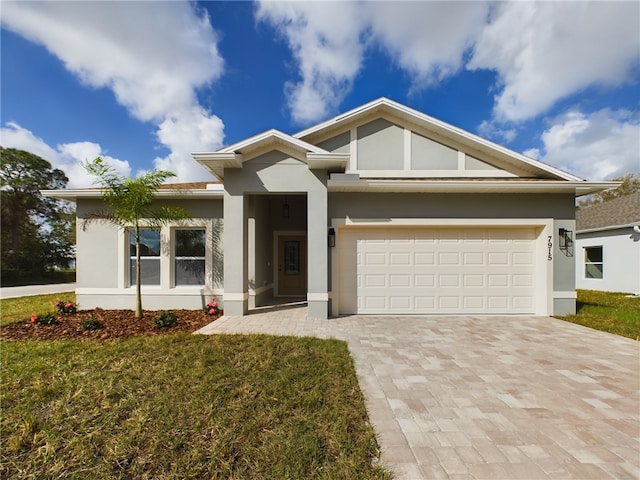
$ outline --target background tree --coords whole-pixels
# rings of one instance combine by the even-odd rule
[[[111,223],[123,229],[131,229],[135,238],[136,256],[136,305],[135,312],[136,318],[142,318],[141,275],[141,230],[148,228],[158,228],[176,220],[189,218],[188,212],[182,208],[166,206],[153,206],[156,190],[169,178],[175,176],[173,172],[161,170],[154,170],[134,179],[119,176],[114,169],[103,162],[102,158],[98,157],[92,162],[84,163],[87,172],[96,177],[95,183],[102,187],[102,197],[109,211],[96,212],[86,218],[84,226],[93,221],[98,221]]]
[[[618,188],[595,193],[578,202],[578,207],[586,207],[592,205],[600,204],[616,198],[640,191],[640,174],[630,173],[624,176],[611,179],[614,181],[621,181],[622,183]]]
[[[40,278],[49,270],[56,266],[67,267],[74,258],[74,239],[71,234],[75,224],[74,210],[70,203],[44,197],[39,190],[64,188],[69,180],[62,170],[56,169],[46,160],[32,153],[17,149],[0,147],[0,187],[2,270],[3,281],[18,277]]]

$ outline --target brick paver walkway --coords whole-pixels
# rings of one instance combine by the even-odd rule
[[[640,479],[640,343],[635,341],[546,317],[381,317],[353,316],[327,320],[307,319],[304,307],[271,310],[242,317],[225,317],[204,328],[202,333],[263,333],[281,335],[307,335],[346,340],[355,361],[359,382],[367,400],[367,408],[381,445],[383,462],[395,472],[398,479]]]

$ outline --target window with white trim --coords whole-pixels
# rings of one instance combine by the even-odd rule
[[[585,247],[584,250],[585,274],[585,278],[598,279],[603,279],[603,246],[592,246],[590,247]]]
[[[140,230],[141,281],[141,285],[160,285],[161,279],[161,238],[159,229],[144,228]],[[136,285],[136,243],[135,228],[128,229],[129,243],[129,285]]]
[[[205,285],[206,229],[186,228],[184,229],[174,229],[174,286],[191,285]]]

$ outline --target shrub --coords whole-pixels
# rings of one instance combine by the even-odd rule
[[[34,313],[30,318],[30,323],[36,325],[54,325],[58,323],[59,319],[60,318],[53,314],[48,314],[38,315]]]
[[[69,314],[77,312],[77,304],[69,301],[63,300],[57,300],[54,304],[59,314]]]
[[[177,323],[177,317],[174,312],[168,311],[164,311],[154,319],[157,328],[167,328],[175,326]]]
[[[91,331],[103,328],[103,326],[101,322],[93,316],[89,317],[83,321],[82,326],[83,331]]]
[[[206,314],[211,315],[217,315],[220,311],[215,297],[213,297],[211,301],[208,303],[206,305],[203,309]]]

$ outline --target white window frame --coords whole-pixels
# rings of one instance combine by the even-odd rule
[[[132,240],[135,235],[135,227],[128,227],[126,230],[126,250],[127,254],[126,273],[126,282],[129,287],[135,287],[136,285],[132,275],[132,266],[136,259],[136,254],[131,255],[130,249]],[[159,282],[151,284],[142,284],[141,287],[148,288],[159,287],[162,285],[163,273],[162,257],[163,245],[163,241],[162,228],[146,227],[141,227],[141,230],[153,230],[158,231],[160,237],[159,250],[158,255],[150,256],[141,256],[141,264],[144,259],[157,259],[159,264]]]
[[[585,246],[583,259],[584,265],[583,274],[584,272],[584,278],[590,280],[602,280],[604,277],[604,250],[603,245],[594,245],[590,246]],[[600,255],[601,261],[597,262],[589,261],[587,250],[600,248]],[[597,277],[589,276],[587,274],[589,265],[597,266],[598,264],[600,267],[599,271],[601,276]]]
[[[215,294],[221,294],[222,290],[216,286],[213,272],[215,268],[214,263],[221,260],[220,254],[216,254],[216,249],[213,244],[214,232],[221,227],[219,219],[199,218],[193,218],[166,225],[155,229],[160,231],[160,284],[141,284],[142,289],[153,295],[170,294],[177,289],[209,290]],[[174,258],[175,247],[173,231],[177,229],[194,229],[205,230],[205,285],[175,285]],[[129,233],[133,226],[128,226],[119,230],[118,255],[119,259],[118,278],[118,288],[131,290],[135,288],[135,282],[131,282],[131,273],[130,261],[135,256],[130,255],[129,245],[130,239]],[[155,228],[144,224],[140,228],[149,229]]]
[[[208,239],[208,230],[206,226],[188,225],[190,226],[175,226],[171,227],[171,265],[172,267],[171,282],[172,287],[177,288],[182,288],[203,287],[207,285],[208,262],[207,260],[209,251],[207,237]],[[205,251],[203,256],[178,256],[176,253],[177,242],[176,241],[176,236],[178,231],[183,231],[186,230],[199,230],[204,231],[205,243]],[[201,260],[204,262],[203,269],[204,267],[203,275],[204,283],[200,284],[189,284],[179,285],[176,278],[177,272],[177,260]]]

